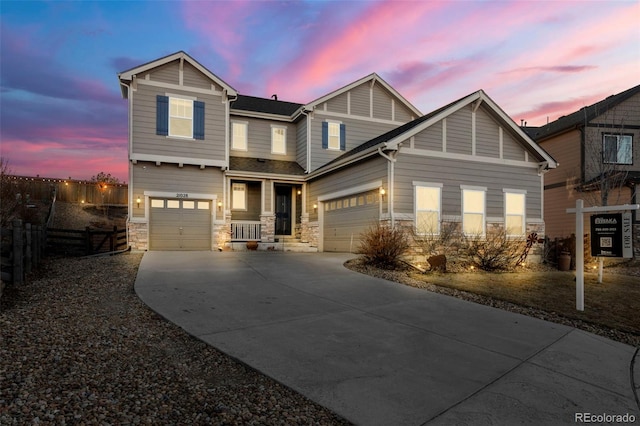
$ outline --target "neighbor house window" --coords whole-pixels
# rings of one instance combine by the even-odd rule
[[[442,184],[424,184],[414,183],[415,187],[415,226],[418,233],[424,235],[428,234],[432,235],[436,235],[440,233],[441,197]]]
[[[232,122],[232,138],[231,149],[236,150],[247,151],[247,138],[248,124],[245,122]]]
[[[505,231],[508,236],[521,236],[525,234],[525,192],[505,189],[504,192],[505,220]]]
[[[271,126],[272,140],[272,154],[286,154],[286,127],[278,126]]]
[[[322,123],[322,141],[323,149],[338,150],[345,150],[346,144],[346,138],[345,125],[340,122],[334,121],[326,121]]]
[[[204,124],[205,110],[204,103],[188,97],[170,96],[157,95],[156,104],[156,134],[166,136],[183,138],[204,139]]]
[[[485,200],[486,188],[472,187],[461,186],[462,192],[463,231],[465,235],[476,236],[485,236]]]
[[[232,186],[232,209],[237,210],[247,210],[247,188],[246,184],[242,183],[233,183]]]
[[[615,164],[632,164],[632,135],[623,135],[603,134],[603,159],[604,163]]]

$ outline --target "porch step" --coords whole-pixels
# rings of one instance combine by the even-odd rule
[[[316,252],[318,251],[317,247],[311,247],[309,243],[295,242],[283,242],[282,240],[278,242],[262,242],[258,243],[258,251],[279,251],[302,252]],[[246,242],[232,242],[227,244],[227,247],[234,251],[247,251]]]

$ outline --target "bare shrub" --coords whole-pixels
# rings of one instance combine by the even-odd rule
[[[487,232],[485,236],[477,235],[463,235],[462,238],[460,251],[468,260],[479,268],[486,271],[509,270],[513,269],[524,250],[527,240],[523,237],[516,238],[507,236],[506,231],[502,229]]]
[[[431,229],[423,225],[411,230],[414,244],[421,249],[424,254],[428,256],[433,255],[443,255],[448,256],[457,250],[460,244],[459,222],[442,221],[440,229]]]
[[[393,269],[400,263],[401,257],[409,250],[410,245],[406,230],[399,226],[392,227],[375,221],[366,231],[361,234],[361,243],[356,253],[363,255],[365,261],[375,266],[387,269]]]

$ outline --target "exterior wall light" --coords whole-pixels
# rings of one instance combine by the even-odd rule
[[[140,208],[141,198],[139,197],[138,196],[136,200],[137,206],[137,208]]]
[[[313,209],[316,210],[317,210],[318,206],[317,204],[313,204]]]
[[[222,201],[218,201],[217,203],[218,211],[221,211],[222,207]]]
[[[379,193],[380,191],[380,195],[384,196],[386,194],[386,190],[382,187],[381,186]]]

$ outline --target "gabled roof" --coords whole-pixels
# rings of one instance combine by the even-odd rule
[[[231,96],[237,95],[237,91],[190,56],[185,51],[179,51],[166,56],[118,73],[118,77],[121,82],[131,82],[133,76],[174,61],[181,59],[188,62],[214,82],[222,87]],[[123,97],[126,97],[126,95],[122,87]]]
[[[238,110],[271,114],[282,115],[290,117],[301,108],[303,104],[296,103],[263,98],[243,95],[238,95],[236,100],[231,103],[231,109]]]
[[[347,92],[360,85],[367,82],[376,83],[380,84],[393,95],[402,101],[404,105],[410,109],[416,116],[422,116],[421,112],[376,73],[373,73],[321,97],[305,105],[305,109],[310,111],[315,107],[325,102],[334,97]]]
[[[546,168],[557,168],[557,162],[543,149],[528,136],[484,91],[480,90],[442,107],[366,142],[345,153],[316,170],[312,174],[321,174],[327,169],[338,166],[342,163],[349,163],[367,155],[380,148],[384,150],[396,150],[399,144],[437,122],[466,106],[475,102],[486,103],[500,122],[506,127],[510,128],[512,132],[519,136],[523,144],[529,147],[537,156],[541,163],[546,163]]]
[[[541,141],[565,132],[582,127],[590,121],[601,115],[610,109],[640,92],[640,85],[638,85],[618,94],[610,96],[603,100],[589,106],[584,107],[579,110],[540,127],[536,128],[528,127],[527,131],[535,141]]]

